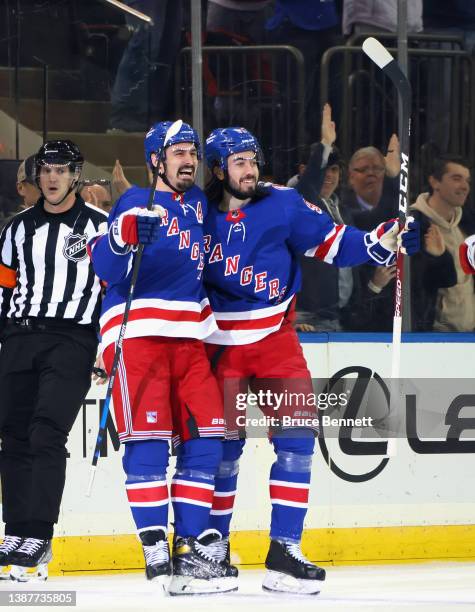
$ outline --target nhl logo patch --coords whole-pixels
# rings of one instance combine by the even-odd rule
[[[226,217],[226,221],[233,223],[240,223],[242,219],[243,219],[247,216],[246,215],[243,211],[239,209],[234,209],[236,210],[230,210],[227,215]]]
[[[149,423],[157,423],[157,412],[155,411],[146,411],[146,422]]]
[[[72,261],[77,262],[84,260],[87,256],[87,251],[86,247],[87,243],[87,235],[81,235],[69,233],[65,238],[65,243],[63,249],[63,255],[68,259]]]

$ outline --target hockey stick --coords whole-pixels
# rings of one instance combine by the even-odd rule
[[[399,177],[399,193],[398,216],[400,227],[404,227],[407,215],[409,191],[409,156],[412,92],[410,82],[396,61],[383,45],[373,37],[369,37],[363,43],[362,48],[366,54],[383,72],[392,82],[398,91],[402,112],[402,129],[400,145],[400,153],[401,163]],[[404,261],[403,254],[398,247],[396,263],[396,282],[393,327],[391,373],[392,386],[391,403],[394,407],[398,400],[396,396],[397,391],[396,385],[400,375],[402,316],[402,292],[404,272]],[[389,438],[387,452],[388,456],[394,455],[396,450],[396,438]]]
[[[132,269],[131,281],[124,310],[123,317],[116,345],[104,404],[101,415],[99,430],[96,441],[92,462],[88,486],[86,495],[89,497],[91,493],[100,452],[102,442],[106,434],[106,427],[113,387],[115,382],[119,362],[122,352],[122,347],[136,283],[138,277],[144,246],[140,243],[136,252],[134,262]],[[153,178],[147,205],[147,211],[152,209],[155,192],[159,174],[158,163],[153,172]],[[164,140],[163,149],[165,149],[167,142],[180,131],[182,124],[182,120],[177,120],[168,129]]]

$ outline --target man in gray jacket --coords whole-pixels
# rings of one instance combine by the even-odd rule
[[[375,2],[374,0],[344,0],[343,5],[343,33],[347,35],[367,32],[382,31],[396,32],[397,28],[397,0],[388,0]],[[408,20],[408,32],[418,32],[423,29],[422,14],[423,5],[421,0],[412,0],[407,4]]]

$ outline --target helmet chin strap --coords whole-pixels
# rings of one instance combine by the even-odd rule
[[[40,189],[41,192],[45,200],[52,206],[57,206],[61,205],[64,201],[73,191],[75,187],[78,183],[78,180],[74,179],[73,180],[71,184],[63,198],[58,202],[54,203],[50,202],[44,195],[43,191]]]

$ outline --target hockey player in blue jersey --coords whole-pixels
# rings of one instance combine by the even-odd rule
[[[159,173],[153,211],[146,210],[150,190],[131,187],[118,201],[109,216],[107,229],[89,244],[95,272],[108,283],[100,320],[105,367],[110,372],[130,283],[134,253],[139,243],[145,245],[125,335],[113,400],[119,438],[125,447],[123,465],[126,476],[126,492],[145,557],[147,578],[165,583],[173,569],[169,592],[173,595],[230,591],[236,588],[237,569],[209,557],[207,546],[216,542],[216,534],[207,532],[216,474],[221,459],[224,424],[221,395],[211,371],[202,340],[217,328],[202,282],[204,251],[202,227],[207,205],[203,192],[193,184],[201,152],[198,134],[188,125],[181,122],[158,122],[145,137],[146,161],[151,171]],[[166,478],[171,437],[178,444],[176,470],[171,485],[175,530],[173,559],[170,565],[167,537],[169,496]]]
[[[311,378],[295,331],[290,321],[294,297],[300,286],[300,273],[297,256],[304,254],[338,266],[351,266],[371,262],[377,265],[392,265],[399,240],[408,254],[418,250],[419,235],[417,227],[411,221],[401,233],[396,220],[385,222],[371,232],[366,233],[345,225],[337,225],[315,205],[304,200],[296,190],[259,182],[259,169],[263,162],[261,149],[255,137],[243,128],[214,129],[206,141],[205,157],[213,177],[206,190],[209,206],[204,228],[205,252],[205,286],[219,328],[206,339],[208,353],[222,392],[225,396],[226,440],[223,444],[223,457],[216,480],[210,526],[222,533],[222,539],[215,551],[217,558],[229,557],[229,530],[237,484],[240,457],[244,445],[238,421],[228,409],[226,399],[250,388],[254,393],[269,387],[269,381],[282,381],[281,389],[312,393]],[[267,571],[263,584],[265,590],[317,594],[326,572],[303,557],[300,546],[304,519],[307,511],[315,433],[312,429],[278,428],[270,432],[277,459],[271,468],[269,485],[272,508],[269,551],[266,560]],[[276,415],[275,406],[260,404],[260,408],[266,416]]]

